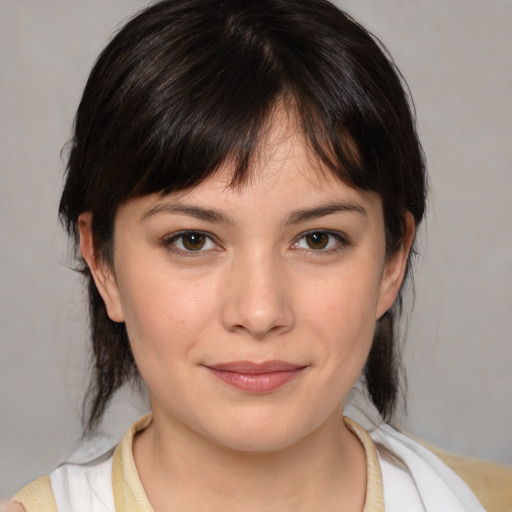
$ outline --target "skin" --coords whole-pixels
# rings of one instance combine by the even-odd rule
[[[413,216],[407,215],[407,235],[402,247],[393,256],[386,255],[382,203],[377,193],[354,190],[327,171],[310,153],[294,121],[283,112],[276,114],[251,170],[251,180],[240,188],[229,187],[233,169],[228,162],[213,177],[193,189],[166,195],[155,194],[131,200],[121,206],[115,220],[113,265],[95,258],[90,213],[80,215],[81,252],[89,264],[112,321],[125,322],[138,368],[148,386],[154,422],[135,438],[134,455],[141,481],[155,510],[238,510],[242,502],[244,511],[363,510],[366,484],[365,456],[361,444],[343,424],[341,411],[346,398],[364,366],[371,344],[376,320],[392,306],[401,285],[414,232]],[[272,360],[287,361],[303,368],[293,380],[270,392],[248,392],[225,383],[209,370],[210,366],[232,361],[262,362]],[[204,243],[180,236],[184,230],[207,233]]]
[[[0,512],[25,512],[25,509],[21,504],[17,503],[1,503],[0,506]]]

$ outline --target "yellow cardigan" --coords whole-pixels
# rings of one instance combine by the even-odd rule
[[[512,512],[512,469],[497,464],[470,458],[457,456],[426,445],[434,453],[460,477],[464,480],[488,512]],[[133,439],[136,433],[146,427],[151,420],[151,416],[147,416],[134,424],[117,447],[113,456],[113,467],[112,476],[115,506],[119,512],[153,512],[137,473],[132,451]],[[379,463],[375,445],[365,430],[352,420],[345,418],[346,424],[360,440],[364,448],[367,461],[367,486],[364,512],[384,512],[383,488]],[[12,501],[22,504],[27,512],[58,512],[51,486],[50,479],[47,475],[26,486],[13,497]]]

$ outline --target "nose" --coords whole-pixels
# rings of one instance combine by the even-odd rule
[[[292,329],[295,321],[290,288],[287,284],[286,273],[277,258],[272,258],[261,254],[238,258],[231,266],[224,290],[224,298],[222,310],[222,319],[224,327],[229,331],[248,335],[255,339],[262,340],[269,336],[283,333]]]

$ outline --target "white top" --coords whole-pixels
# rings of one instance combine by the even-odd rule
[[[367,457],[368,479],[365,512],[478,512],[486,511],[463,480],[435,455],[423,446],[387,425],[381,425],[367,432],[355,422],[346,418],[346,424],[362,442]],[[51,484],[59,512],[115,512],[114,501],[118,502],[117,495],[124,493],[122,511],[127,512],[132,511],[152,512],[152,508],[143,492],[136,470],[131,449],[135,433],[148,425],[152,418],[146,417],[138,421],[127,433],[116,451],[125,449],[124,454],[117,456],[111,449],[99,455],[90,450],[90,445],[73,454],[73,462],[65,463],[50,474]],[[135,491],[126,492],[115,487],[133,485]],[[115,464],[128,467],[117,468],[113,478],[113,468]],[[121,478],[114,477],[119,472],[123,473]]]

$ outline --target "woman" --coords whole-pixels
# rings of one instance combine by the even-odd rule
[[[394,331],[400,307],[400,290],[408,271],[414,236],[425,210],[425,170],[414,122],[398,72],[375,40],[354,21],[324,0],[264,0],[256,2],[193,0],[158,2],[128,23],[101,54],[90,76],[79,108],[60,212],[80,254],[88,284],[95,369],[89,396],[87,433],[92,434],[114,392],[127,381],[142,378],[149,391],[152,414],[136,423],[113,452],[80,453],[47,477],[28,486],[13,498],[27,510],[238,510],[451,510],[484,510],[472,490],[434,454],[389,427],[400,386]],[[369,433],[341,413],[360,375],[383,422]]]

